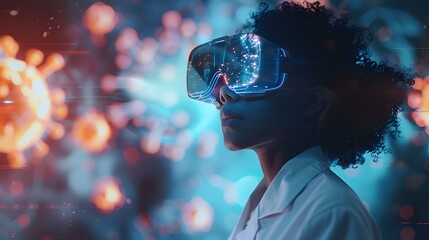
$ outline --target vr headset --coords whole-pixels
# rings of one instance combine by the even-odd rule
[[[200,101],[211,103],[220,102],[219,97],[219,91],[221,87],[225,85],[239,95],[244,96],[251,96],[260,95],[278,88],[283,84],[287,77],[287,74],[283,68],[287,55],[285,50],[265,39],[253,33],[242,33],[240,34],[218,38],[198,46],[192,50],[189,56],[187,71],[187,91],[190,98]]]

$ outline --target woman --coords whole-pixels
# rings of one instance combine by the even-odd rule
[[[398,134],[398,113],[412,79],[400,70],[369,60],[367,48],[370,35],[366,29],[351,25],[345,16],[336,17],[333,12],[316,2],[303,4],[285,2],[272,11],[263,3],[260,11],[252,15],[252,21],[243,27],[242,33],[217,39],[197,47],[190,54],[187,79],[188,95],[193,99],[214,103],[220,111],[225,146],[230,150],[253,149],[258,156],[264,177],[250,197],[233,232],[229,239],[376,239],[381,239],[379,231],[371,215],[354,191],[329,169],[329,165],[338,165],[344,168],[364,163],[363,153],[372,153],[376,161],[378,154],[386,150],[383,137],[389,130],[392,135]]]

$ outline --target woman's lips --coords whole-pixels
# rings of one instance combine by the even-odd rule
[[[225,110],[221,111],[221,116],[222,128],[231,128],[237,125],[240,121],[244,120],[244,118],[240,115],[232,111],[228,110]]]
[[[242,121],[242,119],[234,118],[230,118],[222,120],[222,128],[231,128],[235,127],[238,123]]]

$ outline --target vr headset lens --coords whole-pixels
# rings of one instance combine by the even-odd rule
[[[283,84],[286,75],[282,70],[282,61],[284,61],[285,53],[282,49],[262,38],[252,33],[247,33],[223,37],[201,45],[196,47],[191,53],[189,57],[187,76],[187,83],[188,95],[192,98],[201,101],[213,103],[219,100],[219,89],[226,84],[230,89],[243,96],[250,96],[256,94],[260,94],[278,88]]]
[[[260,59],[260,46],[257,45],[257,43],[252,43],[248,37],[247,39],[245,34],[239,38],[231,39],[230,43],[226,49],[226,55],[224,63],[225,68],[224,71],[226,82],[229,88],[234,89],[240,88],[252,84],[256,79],[258,75]]]
[[[223,85],[222,80],[222,73],[217,66],[219,65],[223,54],[223,50],[217,46],[210,46],[210,44],[203,44],[193,50],[190,55],[188,64],[187,77],[187,84],[188,94],[191,98],[202,101],[208,102],[212,102],[213,94],[215,93],[219,94],[219,88]]]

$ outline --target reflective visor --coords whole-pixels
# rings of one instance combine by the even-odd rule
[[[244,33],[231,36],[226,36],[198,46],[192,50],[189,57],[187,73],[187,84],[188,96],[197,100],[212,103],[219,100],[219,89],[226,84],[230,89],[243,96],[250,96],[279,88],[283,83],[287,74],[283,72],[282,68],[286,55],[285,51],[274,44],[253,33]]]

